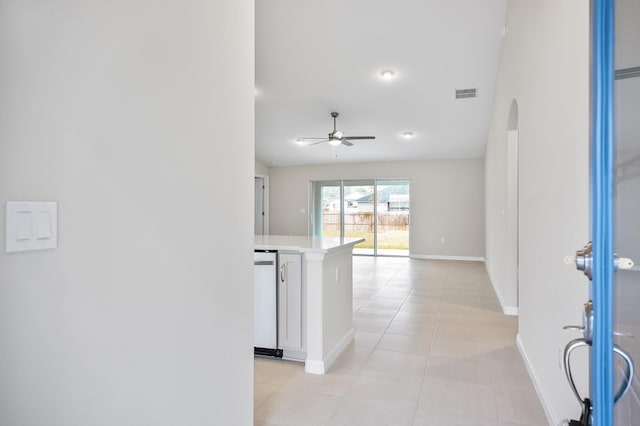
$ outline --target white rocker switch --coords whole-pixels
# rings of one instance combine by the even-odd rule
[[[6,252],[16,252],[36,250],[51,249],[57,247],[57,202],[50,202],[9,201],[6,205],[6,245],[5,243]]]

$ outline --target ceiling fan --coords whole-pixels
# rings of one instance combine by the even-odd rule
[[[375,136],[347,136],[336,129],[336,119],[340,114],[337,112],[331,112],[331,117],[333,117],[334,125],[333,131],[328,134],[328,138],[324,137],[312,137],[298,138],[297,141],[303,143],[307,146],[309,146],[327,142],[331,145],[336,146],[342,144],[346,146],[352,146],[353,144],[350,140],[371,140],[375,139]]]

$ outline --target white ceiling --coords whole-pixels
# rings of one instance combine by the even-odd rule
[[[385,0],[256,0],[256,158],[270,166],[352,162],[483,157],[487,137],[507,0]],[[347,135],[376,135],[374,141],[354,141],[354,146],[333,147],[326,143],[313,146],[298,146],[296,138],[325,136],[334,128],[330,111],[340,112],[336,127]],[[455,100],[455,89],[478,88],[478,98]],[[379,72],[387,69],[395,70],[397,76],[391,81],[381,80]],[[406,130],[416,134],[410,141],[401,136]]]

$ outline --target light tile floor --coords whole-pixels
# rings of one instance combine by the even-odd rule
[[[354,260],[354,315],[355,339],[325,375],[308,375],[300,363],[260,358],[255,359],[255,424],[260,426],[291,425],[398,426],[409,425],[473,425],[477,426],[546,425],[547,421],[516,345],[517,318],[503,315],[482,262],[442,261],[356,256]]]

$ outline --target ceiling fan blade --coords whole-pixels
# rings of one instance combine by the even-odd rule
[[[297,141],[302,145],[307,146],[311,146],[326,142],[328,142],[334,147],[341,144],[347,146],[353,146],[352,140],[371,140],[375,139],[375,136],[345,136],[342,132],[337,130],[336,125],[336,118],[340,115],[336,112],[332,112],[331,116],[334,122],[334,127],[332,132],[328,134],[328,138],[316,137],[308,137],[298,138]]]
[[[375,139],[375,136],[344,136],[343,135],[342,140],[371,140]]]

